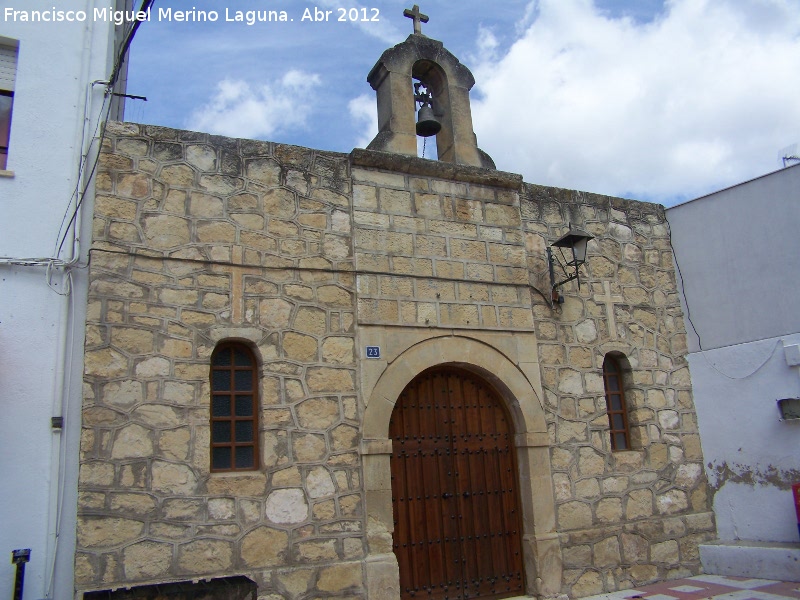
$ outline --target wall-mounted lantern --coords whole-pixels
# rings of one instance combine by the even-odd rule
[[[557,240],[546,249],[549,269],[551,289],[551,307],[556,303],[563,303],[563,297],[556,289],[569,281],[576,280],[580,289],[579,267],[585,263],[586,259],[588,241],[595,237],[580,229],[573,229],[570,223],[569,232]],[[567,278],[557,282],[554,267],[557,262]],[[561,248],[562,261],[553,255],[551,247]],[[574,268],[574,273],[570,274],[567,270],[567,266]],[[564,249],[568,249],[570,255],[565,255]]]

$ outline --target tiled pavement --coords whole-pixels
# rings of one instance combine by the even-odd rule
[[[592,596],[582,600],[702,600],[706,599],[725,600],[784,600],[789,599],[800,600],[800,582],[791,582],[713,575],[701,575],[688,578],[662,582],[638,588]]]

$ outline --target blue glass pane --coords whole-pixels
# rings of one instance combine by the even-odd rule
[[[235,424],[235,431],[236,441],[240,443],[243,442],[249,442],[253,441],[253,421],[237,421]]]
[[[624,433],[617,433],[614,438],[615,440],[615,450],[623,450],[628,448],[626,440]]]
[[[253,447],[240,447],[236,449],[235,468],[250,468],[255,466],[254,457],[254,451]]]
[[[214,358],[213,365],[218,366],[231,366],[231,348],[225,348],[216,352]]]
[[[225,447],[223,448],[212,448],[212,469],[231,469],[231,447]]]
[[[223,421],[221,422],[216,422],[212,423],[212,443],[227,443],[231,442],[231,429],[229,421]]]
[[[237,366],[251,366],[252,363],[249,352],[248,352],[242,347],[236,347],[233,349],[234,359],[234,364]]]
[[[235,371],[235,391],[252,391],[253,388],[252,383],[253,378],[252,371],[248,370],[243,371]]]
[[[212,373],[212,385],[213,391],[227,391],[231,389],[231,375],[230,371],[224,370],[214,370]]]
[[[253,397],[249,395],[244,395],[240,396],[237,396],[235,400],[236,404],[235,408],[235,412],[236,416],[240,417],[244,417],[253,416]]]
[[[623,418],[621,414],[613,414],[612,417],[612,429],[617,430],[624,430],[624,423]]]
[[[224,417],[231,416],[230,396],[226,395],[214,395],[212,402],[212,416],[217,417]]]
[[[613,375],[607,377],[608,387],[610,391],[619,392],[619,383],[618,376]]]
[[[622,410],[621,398],[618,394],[614,394],[610,396],[611,404],[611,410],[616,411]]]

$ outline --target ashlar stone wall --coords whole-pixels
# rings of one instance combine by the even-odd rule
[[[354,245],[358,287],[358,320],[360,325],[379,324],[389,326],[459,328],[482,330],[533,330],[527,259],[521,228],[519,202],[520,176],[461,167],[459,177],[453,179],[454,169],[442,163],[356,150],[352,154]],[[403,171],[403,162],[415,165],[410,174]]]
[[[713,515],[710,511],[700,443],[686,359],[686,340],[670,246],[670,234],[662,206],[567,190],[524,184],[521,201],[524,236],[533,280],[544,281],[546,273],[545,248],[564,233],[571,224],[596,236],[590,242],[580,290],[575,283],[565,284],[564,303],[553,312],[541,296],[534,296],[534,316],[550,442],[556,510],[563,557],[563,590],[575,598],[698,573],[699,565],[698,544],[714,537]],[[603,360],[609,354],[616,356],[623,367],[632,449],[611,452],[602,373]]]
[[[355,299],[350,212],[351,191],[347,157],[287,146],[227,139],[160,128],[110,123],[107,128],[97,183],[86,352],[76,583],[78,590],[107,589],[143,582],[176,581],[244,574],[259,584],[259,598],[320,596],[362,590],[363,512],[358,446],[359,413],[355,387],[354,305]],[[258,357],[260,381],[260,468],[256,472],[209,473],[209,358],[217,342],[234,339],[246,342]]]
[[[700,571],[697,544],[713,537],[714,525],[707,498],[667,224],[661,206],[526,184],[517,175],[363,150],[344,155],[148,126],[108,124],[97,182],[87,332],[76,581],[78,591],[242,575],[257,582],[259,599],[395,597],[396,567],[388,537],[391,525],[387,430],[393,397],[378,409],[366,402],[386,369],[414,377],[392,362],[413,346],[420,349],[419,364],[436,359],[424,348],[446,348],[449,362],[470,364],[469,352],[481,352],[484,373],[493,373],[492,356],[503,357],[516,382],[506,389],[530,390],[518,408],[540,419],[540,430],[517,432],[529,483],[549,467],[552,483],[528,488],[549,498],[525,498],[527,588],[533,595],[582,597]],[[247,343],[257,356],[260,384],[260,469],[242,473],[209,472],[209,359],[216,344],[227,339]],[[574,282],[563,287],[565,303],[550,307],[545,249],[571,225],[593,233],[580,290]],[[603,360],[611,352],[624,366],[632,449],[611,451],[602,377]],[[392,351],[388,361],[365,364],[364,346],[376,340]],[[378,416],[364,435],[367,407]]]

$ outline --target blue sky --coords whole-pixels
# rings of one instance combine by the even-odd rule
[[[525,181],[672,204],[779,169],[779,151],[800,140],[800,0],[508,0],[493,2],[432,0],[420,7],[430,18],[422,33],[442,41],[476,76],[472,93],[473,115],[479,145],[493,157],[499,169],[523,174]],[[413,3],[396,0],[319,0],[316,4],[291,0],[156,0],[155,8],[215,10],[221,15],[217,23],[150,21],[141,26],[132,46],[128,92],[149,98],[128,103],[127,120],[294,144],[344,152],[365,144],[376,134],[374,94],[365,77],[385,49],[406,39],[413,26],[401,13]],[[238,10],[285,10],[293,23],[224,23],[226,8],[231,16]],[[340,7],[364,9],[371,18],[378,9],[379,22],[352,23],[336,21]],[[332,11],[330,22],[302,22],[304,8]]]

